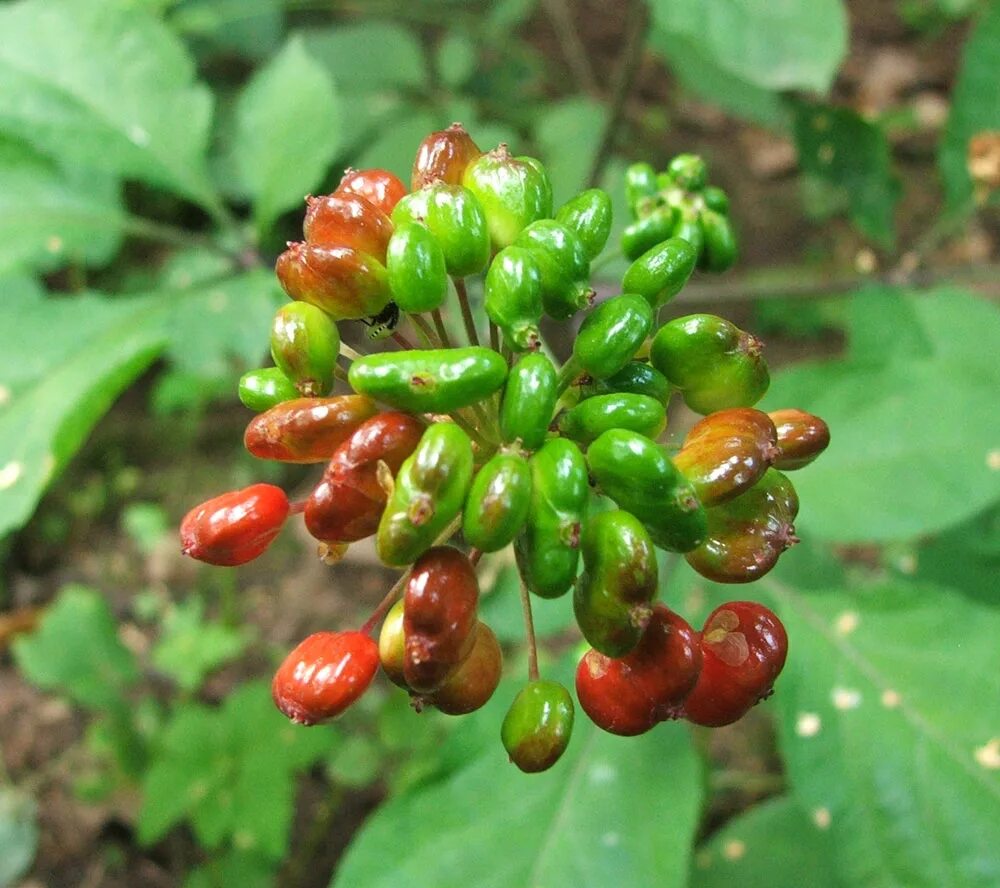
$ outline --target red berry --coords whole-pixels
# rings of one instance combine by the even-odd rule
[[[206,563],[221,566],[236,566],[253,560],[267,548],[280,530],[290,510],[286,494],[280,488],[267,484],[256,484],[243,489],[222,494],[190,510],[181,523],[180,532],[183,554]]]
[[[631,735],[646,732],[658,722],[676,716],[682,703],[697,681],[702,662],[697,633],[684,619],[662,604],[657,604],[637,646],[627,655],[619,659],[611,658],[595,650],[589,650],[578,666],[576,681],[578,698],[584,710],[599,727],[614,734]]]
[[[698,682],[683,704],[683,717],[694,723],[709,726],[722,726],[736,721],[758,702],[771,694],[773,683],[784,666],[788,645],[787,635],[779,618],[767,608],[755,602],[737,601],[722,605],[709,615],[702,632],[701,644],[703,665]]]
[[[409,688],[423,694],[435,691],[469,654],[475,639],[476,615],[479,591],[475,570],[466,556],[456,549],[443,546],[429,549],[414,563],[404,594],[404,616],[403,623],[405,639],[404,676]]]
[[[369,686],[379,666],[378,645],[369,635],[356,631],[314,633],[301,642],[286,658],[277,670],[272,683],[272,697],[279,710],[295,723],[309,726],[337,716],[355,702]]]
[[[360,195],[348,193],[335,193],[327,196],[307,198],[307,209],[304,220],[304,233],[306,242],[322,246],[349,247],[374,257],[384,264],[389,241],[393,232],[393,226],[387,214]]]
[[[379,314],[390,301],[391,296],[385,267],[377,258],[347,246],[328,246],[309,243],[290,243],[288,249],[277,258],[275,269],[280,285],[291,298],[310,303],[323,310],[335,320],[363,318]]]
[[[460,123],[454,123],[445,130],[434,132],[427,136],[419,146],[412,170],[411,189],[415,191],[432,182],[441,181],[454,185],[462,184],[462,178],[466,167],[483,153]]]
[[[335,193],[340,194],[356,194],[366,199],[387,215],[391,215],[393,209],[398,202],[407,192],[406,185],[396,176],[387,170],[375,168],[359,171],[349,168],[345,173]]]

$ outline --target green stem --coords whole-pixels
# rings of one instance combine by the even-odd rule
[[[340,342],[340,354],[345,357],[353,361],[357,360],[363,357],[363,355],[343,342]]]
[[[525,630],[528,649],[528,668],[529,680],[533,682],[539,680],[539,675],[537,649],[537,644],[531,606],[530,595],[523,578],[519,572],[519,584],[521,604],[525,622]]]
[[[433,309],[432,316],[440,343],[445,348],[452,348],[453,346],[441,313],[440,309]]]
[[[490,345],[493,350],[499,353],[501,352],[500,337],[499,330],[496,324],[491,319],[489,322],[489,333]]]
[[[391,335],[392,339],[405,350],[416,350],[416,346],[400,332],[394,331]]]
[[[476,346],[480,345],[479,337],[476,328],[474,318],[469,300],[466,286],[464,280],[460,278],[454,278],[453,280],[461,309],[463,321],[467,337],[470,345]]]
[[[424,340],[425,347],[429,348],[442,346],[442,344],[426,320],[418,314],[409,314],[408,317]]]

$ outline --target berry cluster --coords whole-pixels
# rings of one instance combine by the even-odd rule
[[[694,569],[715,581],[744,584],[765,574],[794,539],[797,496],[784,471],[803,467],[825,448],[830,438],[823,420],[795,409],[768,414],[752,408],[769,386],[760,341],[713,314],[689,315],[656,327],[657,311],[679,291],[700,263],[711,270],[728,266],[735,251],[722,191],[706,187],[702,160],[682,154],[659,176],[643,164],[629,169],[628,194],[639,221],[626,230],[624,251],[632,258],[620,294],[591,307],[590,262],[603,250],[611,228],[611,200],[601,189],[584,190],[555,212],[547,173],[534,158],[511,156],[504,144],[484,154],[458,124],[427,137],[418,150],[410,190],[385,170],[349,171],[334,194],[307,200],[303,243],[291,244],[277,261],[277,275],[292,301],[276,313],[271,333],[272,366],[241,379],[240,398],[258,414],[246,428],[245,447],[259,458],[326,465],[308,498],[291,505],[281,490],[266,483],[224,494],[190,511],[180,530],[185,554],[213,564],[240,565],[262,554],[291,514],[300,513],[326,558],[337,559],[352,542],[373,536],[382,562],[406,570],[360,631],[316,632],[289,654],[273,679],[274,702],[293,721],[310,725],[338,715],[365,691],[380,666],[415,702],[454,715],[475,711],[491,697],[500,680],[503,654],[491,629],[478,618],[478,560],[512,545],[522,584],[530,657],[529,682],[515,698],[502,725],[502,742],[522,771],[544,771],[560,757],[572,731],[574,704],[568,689],[537,675],[530,597],[558,598],[571,591],[576,622],[590,647],[577,669],[576,694],[586,714],[606,731],[632,736],[677,716],[702,725],[728,725],[769,694],[786,656],[787,640],[778,618],[761,605],[737,600],[714,611],[700,633],[656,599],[660,580],[655,548],[683,553]],[[567,319],[586,309],[567,360],[558,368],[542,346],[541,318]],[[691,429],[678,452],[658,442],[674,392],[704,418]],[[394,348],[363,356],[340,342],[337,321],[366,323],[371,340],[393,340]],[[482,273],[490,347],[481,344],[464,279]],[[460,312],[468,342],[454,344],[443,310]],[[467,552],[446,544],[461,530]],[[337,377],[354,393],[331,395]]]

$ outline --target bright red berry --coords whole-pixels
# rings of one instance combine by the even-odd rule
[[[694,723],[707,726],[722,726],[736,721],[758,702],[771,694],[774,682],[784,666],[788,645],[787,634],[780,620],[771,610],[756,602],[738,601],[724,604],[710,614],[702,631],[701,644],[703,665],[697,684],[683,703],[683,717]]]
[[[181,523],[180,532],[183,554],[203,562],[219,566],[234,566],[246,563],[258,557],[270,544],[280,530],[290,510],[286,494],[280,488],[267,484],[256,484],[243,489],[222,494],[190,510]]]
[[[378,645],[367,635],[359,631],[316,632],[301,642],[286,658],[277,670],[272,683],[272,697],[279,710],[295,723],[309,726],[335,717],[343,712],[361,696],[370,684],[379,666]]]
[[[595,724],[609,732],[628,736],[645,732],[658,722],[676,716],[682,703],[697,681],[702,664],[702,654],[698,644],[698,634],[683,618],[662,604],[657,604],[636,648],[618,660],[591,649],[582,659],[577,670],[576,687],[581,706]]]
[[[388,244],[393,232],[393,226],[388,215],[361,195],[349,193],[335,193],[327,196],[307,198],[307,207],[303,227],[306,242],[317,245],[335,247],[349,247],[374,257],[385,264]]]

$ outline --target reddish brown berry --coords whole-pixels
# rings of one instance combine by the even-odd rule
[[[361,395],[344,395],[328,398],[301,398],[283,402],[251,419],[244,433],[244,444],[248,452],[259,458],[294,463],[314,463],[328,461],[344,441],[348,439],[361,424],[376,413],[376,405],[369,397]]]
[[[408,414],[391,411],[376,415],[362,424],[337,448],[320,482],[307,500],[304,513],[306,527],[313,536],[322,541],[355,541],[374,534],[387,500],[387,494],[379,479],[379,463],[384,464],[389,473],[394,476],[403,462],[415,449],[425,428],[423,422]]]
[[[644,732],[660,721],[677,716],[682,703],[694,686],[702,666],[702,656],[698,641],[698,633],[680,616],[662,604],[656,604],[649,622],[636,648],[621,659],[611,658],[591,649],[581,661],[577,673],[577,692],[582,707],[598,726],[612,733],[628,735]]]
[[[488,625],[480,621],[476,626],[472,648],[469,653],[438,689],[425,698],[425,702],[450,715],[461,715],[471,713],[486,704],[492,696],[500,681],[503,661],[501,649],[495,635]]]
[[[345,172],[335,193],[341,194],[345,193],[356,194],[366,199],[388,216],[402,197],[407,193],[404,183],[396,176],[387,170],[376,168],[358,171],[349,168]]]
[[[308,197],[304,225],[304,235],[307,243],[323,246],[338,247],[349,247],[374,257],[384,264],[389,241],[393,232],[393,226],[387,214],[360,195],[348,193],[336,193],[321,197]]]
[[[272,683],[272,696],[279,710],[295,723],[309,726],[333,718],[343,712],[361,696],[370,684],[379,666],[378,646],[367,634],[356,631],[314,633],[301,642],[286,658],[277,670]]]
[[[703,665],[697,684],[683,703],[683,716],[694,723],[709,726],[722,726],[736,721],[758,702],[771,694],[773,685],[785,663],[788,646],[787,634],[779,618],[765,606],[755,602],[738,601],[724,604],[710,614],[702,631],[701,642]]]
[[[306,243],[293,243],[277,258],[276,272],[280,285],[291,298],[312,304],[323,310],[335,320],[364,318],[379,314],[390,301],[391,296],[385,267],[378,259],[368,254],[346,246],[323,246]]]
[[[404,623],[405,645],[404,674],[407,684],[417,693],[424,694],[434,692],[467,656],[473,643],[479,590],[474,568],[464,554],[453,548],[441,546],[429,549],[414,563],[404,595]]]
[[[203,562],[219,566],[234,566],[246,563],[256,558],[268,547],[280,530],[290,510],[286,494],[280,488],[267,484],[256,484],[243,489],[222,494],[190,510],[181,523],[180,532],[183,554]]]
[[[461,123],[454,123],[446,129],[432,133],[425,138],[419,147],[412,169],[411,190],[415,191],[432,182],[441,181],[454,185],[462,184],[463,173],[468,165],[482,154],[480,150]]]
[[[780,455],[774,464],[776,468],[787,471],[801,468],[810,463],[827,448],[830,442],[830,432],[828,426],[821,418],[794,408],[788,408],[768,414],[777,429],[777,439]]]

